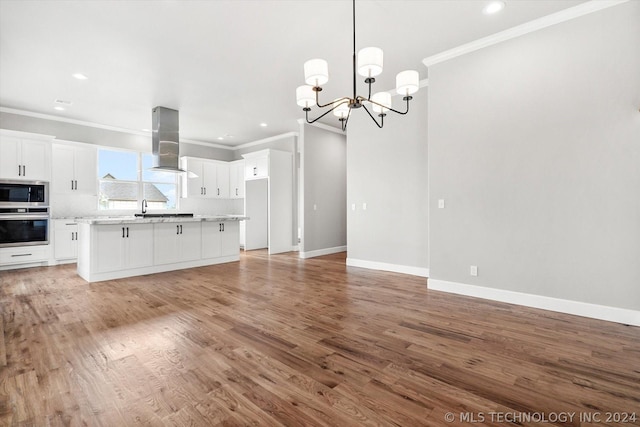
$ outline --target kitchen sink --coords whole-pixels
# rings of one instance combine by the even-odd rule
[[[192,213],[143,213],[145,214],[140,213],[136,213],[134,217],[145,218],[173,218],[188,217],[192,217],[195,215]]]

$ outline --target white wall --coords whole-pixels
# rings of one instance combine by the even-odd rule
[[[302,229],[301,256],[306,257],[338,252],[346,250],[346,139],[344,134],[303,123],[301,129],[302,199],[302,217],[301,225]]]
[[[463,284],[624,309],[640,310],[640,103],[640,2],[632,1],[429,67],[430,280]],[[478,265],[478,277],[470,277],[469,265]],[[437,209],[437,199],[446,199],[446,209]]]
[[[357,110],[353,112],[348,124],[347,151],[347,204],[348,264],[358,266],[403,272],[424,276],[428,276],[428,215],[427,160],[427,89],[423,88],[415,94],[410,106],[410,112],[404,117],[391,112],[386,116],[384,126],[381,130],[373,123],[365,111]],[[394,96],[394,108],[403,111],[406,107],[401,98]],[[367,204],[367,209],[363,210],[363,203]],[[354,203],[357,210],[351,210]]]

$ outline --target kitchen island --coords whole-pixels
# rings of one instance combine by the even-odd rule
[[[76,220],[78,224],[78,253],[77,270],[79,275],[89,282],[95,282],[236,261],[239,261],[239,221],[247,220],[247,217],[234,215],[208,215],[189,217],[180,216],[160,217],[112,217],[80,218]]]

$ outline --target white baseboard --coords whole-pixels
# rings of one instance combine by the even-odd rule
[[[309,258],[332,254],[346,251],[348,246],[336,246],[338,247],[327,248],[316,250],[311,251],[299,252],[299,257],[304,259]]]
[[[543,296],[523,293],[499,289],[446,281],[431,279],[428,282],[428,289],[458,294],[496,301],[553,311],[636,326],[640,326],[640,311],[613,307]]]
[[[407,274],[422,277],[429,277],[429,268],[409,266],[364,260],[355,259],[347,257],[346,264],[348,266],[393,272]]]

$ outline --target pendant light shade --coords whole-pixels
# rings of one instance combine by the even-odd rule
[[[358,53],[358,72],[361,76],[368,77],[374,77],[382,73],[383,69],[383,53],[382,49],[375,47],[367,47],[362,49]]]
[[[333,114],[337,117],[341,119],[343,118],[347,118],[347,117],[349,113],[349,107],[347,103],[343,101],[335,101],[333,104],[334,107]]]
[[[316,87],[320,86],[328,82],[329,75],[328,74],[328,64],[325,60],[321,59],[312,59],[304,62],[304,68],[305,82],[309,85]]]
[[[407,70],[401,72],[397,74],[396,79],[396,89],[398,94],[407,96],[413,94],[419,90],[419,73],[414,70]]]
[[[376,102],[372,106],[374,112],[378,113],[383,114],[391,108],[392,102],[392,98],[390,93],[386,92],[378,92],[371,97],[372,102]],[[381,104],[385,107],[380,106],[376,104]]]
[[[315,97],[315,93],[313,90],[312,86],[308,85],[304,85],[297,87],[296,91],[297,105],[304,108],[308,108],[316,103]]]

